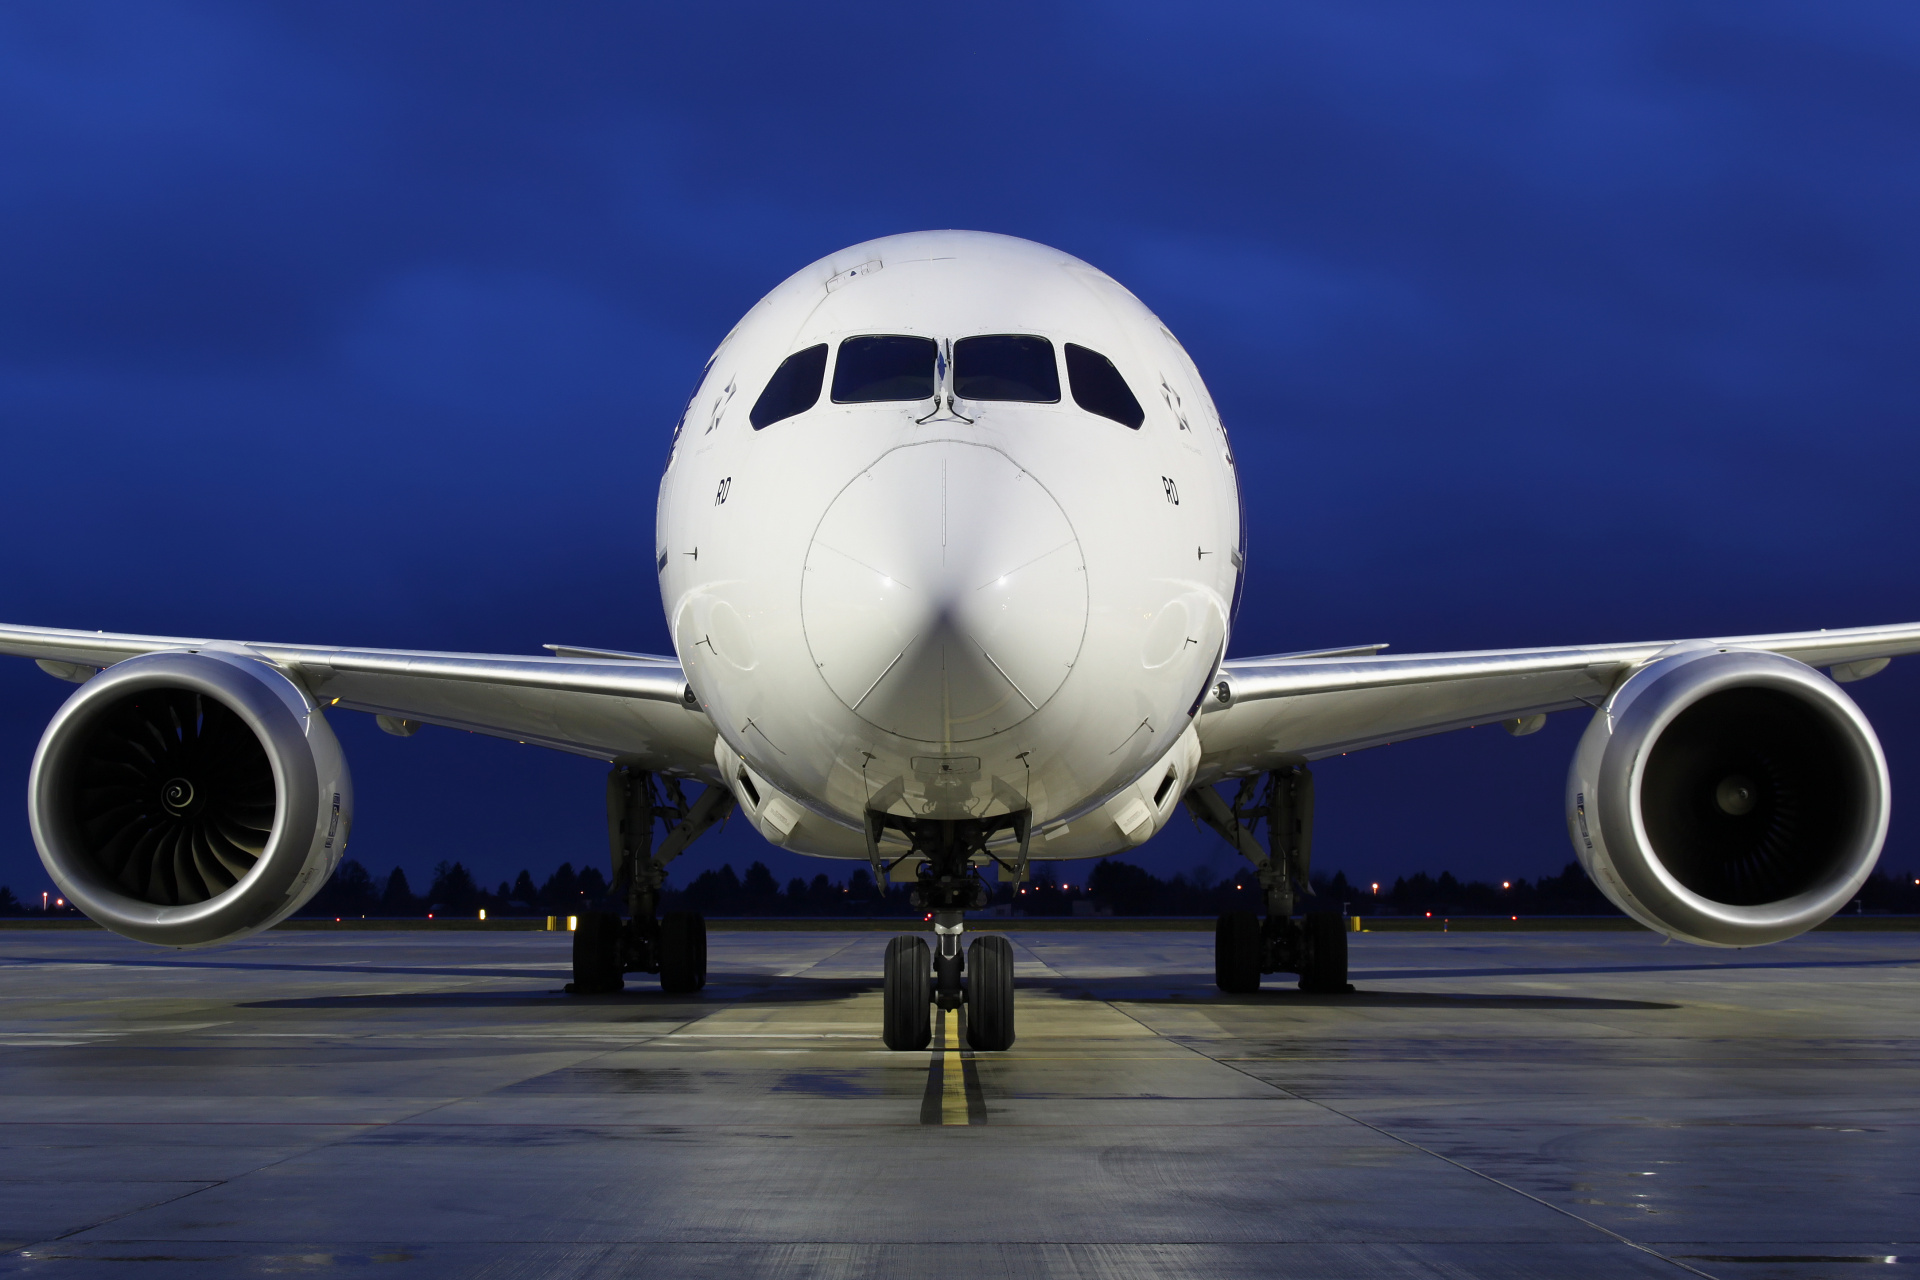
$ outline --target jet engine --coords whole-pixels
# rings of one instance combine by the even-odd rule
[[[1821,673],[1788,657],[1760,651],[1697,649],[1667,654],[1632,674],[1596,713],[1575,754],[1567,790],[1569,827],[1580,861],[1608,899],[1653,930],[1696,943],[1732,947],[1766,944],[1794,936],[1829,918],[1854,896],[1875,865],[1889,822],[1889,782],[1884,756],[1870,724],[1852,700]]]
[[[28,792],[31,826],[43,863],[68,900],[99,924],[138,940],[185,949],[231,941],[270,927],[300,907],[327,881],[341,857],[351,819],[351,783],[339,745],[317,705],[281,671],[259,660],[220,652],[166,651],[130,658],[87,680],[54,716],[37,749]]]

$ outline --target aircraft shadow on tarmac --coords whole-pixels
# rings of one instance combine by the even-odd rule
[[[726,1004],[756,998],[794,1005],[838,1000],[878,990],[878,978],[783,976],[771,974],[716,973],[701,993],[672,995],[662,992],[641,974],[623,993],[569,998],[557,988],[547,992],[497,991],[374,993],[285,998],[246,1002],[238,1007],[270,1009],[467,1009],[543,1007],[642,1009]],[[1047,977],[1021,980],[1021,989],[1062,998],[1144,1004],[1206,1004],[1236,1007],[1311,1007],[1354,1008],[1664,1010],[1683,1007],[1672,1003],[1552,994],[1500,994],[1357,990],[1344,993],[1309,993],[1277,985],[1249,995],[1227,995],[1198,980],[1189,985],[1141,976],[1099,979]]]

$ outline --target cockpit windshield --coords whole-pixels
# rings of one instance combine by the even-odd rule
[[[975,400],[1056,403],[1060,398],[1058,371],[1051,342],[1043,337],[1028,335],[984,335],[960,339],[953,344],[953,392],[958,398]]]
[[[831,400],[839,404],[927,400],[935,395],[937,344],[930,338],[895,335],[849,337],[841,342],[832,381]]]

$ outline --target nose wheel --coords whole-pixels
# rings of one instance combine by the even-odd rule
[[[976,1050],[1003,1051],[1010,1048],[1014,1040],[1014,1002],[1013,959],[1011,943],[1003,936],[987,935],[974,940],[967,952],[968,977],[966,986],[967,1036],[970,1046]]]
[[[883,1041],[892,1051],[925,1049],[931,1041],[933,1007],[946,983],[936,981],[933,953],[924,937],[904,934],[890,940],[885,954],[883,988]],[[977,937],[966,951],[964,986],[951,994],[961,997],[966,1009],[966,1032],[969,1048],[986,1051],[1007,1051],[1014,1042],[1014,1005],[1013,956],[1010,942],[1002,936]],[[959,965],[954,965],[954,984],[959,984]]]
[[[916,1050],[926,1048],[931,1039],[932,970],[930,949],[925,939],[915,935],[901,935],[890,940],[885,954],[883,990],[883,1042],[891,1050]]]

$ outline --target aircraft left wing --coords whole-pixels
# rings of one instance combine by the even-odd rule
[[[384,728],[405,736],[422,723],[472,731],[715,782],[714,728],[691,694],[678,661],[672,658],[555,646],[554,656],[498,655],[329,647],[0,626],[0,654],[34,658],[48,673],[76,682],[127,658],[159,651],[217,651],[260,659],[293,676],[320,704],[379,715]]]
[[[1815,667],[1826,667],[1843,683],[1876,673],[1894,656],[1920,652],[1920,624],[1698,640],[1386,656],[1373,645],[1305,654],[1228,660],[1204,698],[1198,732],[1203,754],[1197,781],[1216,781],[1420,736],[1507,720],[1512,731],[1531,732],[1530,716],[1582,706],[1597,706],[1627,673],[1683,642],[1687,647],[1760,650],[1781,654]]]

